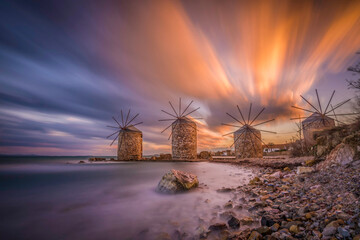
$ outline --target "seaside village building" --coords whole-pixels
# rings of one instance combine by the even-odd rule
[[[234,133],[235,149],[235,153],[236,159],[251,158],[262,158],[263,154],[262,150],[261,133],[260,131],[250,126],[243,126],[238,130]]]
[[[197,127],[196,123],[188,118],[183,117],[177,119],[172,125],[172,159],[176,160],[189,159],[197,159]]]
[[[314,138],[314,132],[323,130],[335,127],[335,123],[334,119],[331,118],[321,114],[317,112],[315,112],[303,121],[302,120],[302,125],[305,144],[309,145],[313,145],[317,142]]]
[[[120,130],[118,140],[118,150],[117,154],[118,156],[118,160],[138,160],[142,158],[143,149],[142,147],[143,135],[141,131],[135,127],[134,126],[130,126],[125,129]]]

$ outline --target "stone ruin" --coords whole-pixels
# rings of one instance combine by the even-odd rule
[[[246,126],[251,130],[247,130],[245,126],[234,132],[235,152],[236,159],[251,158],[261,158],[263,157],[261,137],[261,132],[250,126]]]
[[[187,118],[180,118],[172,124],[172,159],[176,160],[189,159],[197,159],[197,127],[196,123]]]
[[[118,153],[117,151],[118,160],[138,160],[142,159],[142,154],[143,150],[142,146],[143,136],[141,131],[136,128],[136,127],[131,126],[119,132],[118,143]]]

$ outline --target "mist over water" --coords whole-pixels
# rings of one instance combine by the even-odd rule
[[[228,200],[238,197],[232,193],[219,193],[215,191],[223,187],[235,187],[247,183],[252,174],[251,170],[233,165],[202,162],[195,163],[151,162],[131,162],[88,164],[76,164],[81,158],[19,158],[11,160],[2,160],[0,164],[0,215],[5,217],[0,218],[0,239],[146,239],[152,239],[163,232],[173,235],[177,230],[190,236],[196,234],[196,230],[203,222],[216,221],[219,210]],[[171,169],[176,169],[197,174],[201,187],[188,193],[172,195],[159,194],[155,191],[160,178]],[[238,211],[238,215],[247,214]],[[65,164],[70,162],[75,164]]]

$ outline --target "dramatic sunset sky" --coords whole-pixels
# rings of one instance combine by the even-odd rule
[[[131,108],[133,112],[140,113],[139,119],[145,123],[139,127],[144,137],[144,154],[170,152],[169,132],[160,133],[167,125],[157,120],[166,117],[160,110],[170,110],[169,99],[176,104],[181,96],[184,105],[194,99],[193,107],[202,107],[193,117],[203,117],[198,123],[198,150],[225,149],[231,145],[231,137],[221,137],[235,128],[221,126],[221,122],[232,122],[225,112],[239,116],[236,107],[237,103],[246,113],[251,101],[254,115],[263,107],[267,107],[259,121],[276,117],[276,121],[260,128],[266,130],[278,131],[277,135],[263,134],[264,142],[282,143],[289,140],[297,129],[290,117],[305,113],[294,111],[290,105],[306,106],[298,95],[302,94],[315,103],[315,87],[319,92],[324,106],[333,90],[337,91],[333,100],[333,104],[354,97],[354,91],[348,89],[345,80],[353,77],[345,69],[359,60],[360,40],[360,1],[169,1],[26,1],[11,1],[0,2],[0,154],[79,155],[115,155],[116,146],[109,147],[111,140],[105,138],[113,131],[105,126],[113,123],[111,117]],[[346,104],[338,113],[352,111],[351,104]]]

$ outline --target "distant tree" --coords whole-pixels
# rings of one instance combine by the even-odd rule
[[[358,90],[360,90],[360,60],[358,63],[353,66],[350,66],[347,70],[353,73],[354,77],[355,75],[357,79],[347,80],[349,87],[350,88]],[[360,52],[355,53],[358,54],[360,54]]]

